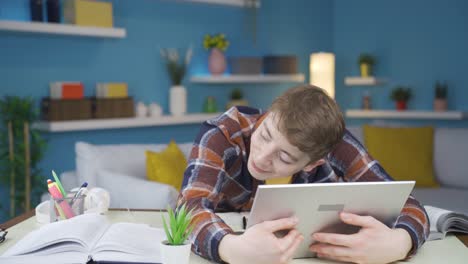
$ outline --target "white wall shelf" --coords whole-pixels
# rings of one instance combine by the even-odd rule
[[[253,5],[254,3],[257,8],[261,7],[260,6],[260,4],[261,0],[248,0],[250,1],[242,0],[178,0],[180,1],[189,2],[202,3],[209,4],[226,5],[240,7],[248,7]]]
[[[201,123],[217,116],[221,113],[204,114],[206,113],[198,113],[196,114],[188,114],[181,116],[167,116],[155,117],[133,118],[94,119],[90,120],[62,121],[49,122],[43,121],[37,122],[33,124],[33,128],[48,132],[64,132],[75,131],[94,130],[109,129],[130,128],[143,127],[160,126],[181,125]]]
[[[350,86],[376,86],[381,85],[387,82],[387,80],[382,78],[370,77],[346,77],[345,80],[345,85]]]
[[[281,75],[279,74],[263,74],[259,75],[229,75],[213,76],[209,75],[205,76],[194,76],[191,78],[191,82],[196,83],[220,84],[221,83],[266,83],[289,82],[304,82],[305,78],[304,74]]]
[[[408,110],[404,111],[384,110],[355,110],[351,109],[346,111],[346,117],[350,118],[381,119],[422,119],[445,120],[460,120],[468,118],[468,113],[464,112],[456,111],[436,112],[432,111],[414,111]]]
[[[16,21],[4,20],[0,20],[0,31],[9,31],[22,32],[33,33],[50,34],[63,35],[82,36],[91,37],[114,38],[122,38],[126,37],[126,30],[122,28],[115,28],[93,27],[87,27],[64,24],[48,23],[34,22]]]

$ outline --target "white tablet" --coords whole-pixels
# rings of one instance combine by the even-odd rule
[[[370,215],[392,228],[414,186],[415,181],[394,181],[390,182],[367,182],[333,183],[296,184],[274,185],[259,185],[248,220],[247,227],[269,220],[274,220],[294,215],[299,218],[298,231],[303,234],[304,239],[293,258],[314,257],[314,253],[310,252],[309,247],[314,242],[310,234],[318,232],[349,234],[356,233],[360,228],[345,224],[339,219],[339,212],[343,211],[363,215]]]

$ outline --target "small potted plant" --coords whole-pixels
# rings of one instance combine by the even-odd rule
[[[372,55],[365,53],[364,53],[360,55],[358,61],[360,68],[361,77],[367,77],[372,76],[373,71],[372,70],[374,69],[372,69],[375,64],[376,60],[375,59]]]
[[[433,105],[434,109],[434,111],[441,112],[446,111],[447,109],[447,99],[448,87],[446,83],[442,83],[438,81],[437,80],[435,87],[435,97]]]
[[[218,75],[223,74],[226,68],[227,63],[226,62],[226,58],[223,52],[228,48],[229,42],[226,38],[225,34],[219,33],[221,34],[216,34],[212,36],[208,34],[204,36],[203,45],[206,50],[210,50],[210,54],[208,60],[208,66],[210,73],[214,75]]]
[[[190,255],[191,244],[188,238],[194,227],[191,225],[192,211],[187,209],[186,204],[184,204],[174,211],[168,206],[168,215],[169,219],[167,225],[166,220],[162,215],[163,226],[167,239],[161,242],[161,255],[163,264],[188,264]]]
[[[243,98],[243,93],[241,89],[240,88],[236,88],[232,90],[230,96],[230,100],[226,105],[226,109],[228,109],[234,106],[248,106],[248,101],[244,99]]]
[[[396,109],[399,111],[406,110],[407,108],[407,102],[411,99],[412,95],[411,88],[408,88],[403,86],[399,86],[392,90],[392,91],[390,96],[392,100],[396,102]]]

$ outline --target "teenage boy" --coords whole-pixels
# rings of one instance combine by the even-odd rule
[[[339,217],[345,223],[361,227],[360,232],[349,235],[324,233],[300,234],[295,228],[298,222],[295,217],[263,222],[248,229],[241,235],[236,235],[214,212],[250,210],[258,184],[264,184],[266,180],[290,176],[290,184],[330,182],[387,181],[393,180],[379,164],[345,128],[343,116],[335,101],[318,87],[303,85],[288,90],[274,101],[268,112],[246,107],[234,107],[218,117],[204,123],[195,141],[184,176],[184,180],[178,204],[186,202],[190,208],[194,208],[194,230],[191,236],[194,252],[213,261],[237,264],[256,263],[288,263],[305,236],[312,235],[318,243],[310,246],[310,250],[317,253],[317,257],[341,261],[361,263],[388,263],[410,257],[425,242],[429,229],[427,214],[418,202],[410,196],[394,226],[389,227],[370,216],[363,216],[342,212]],[[290,231],[285,237],[277,238],[273,232],[286,229]],[[296,201],[306,205],[308,201]]]

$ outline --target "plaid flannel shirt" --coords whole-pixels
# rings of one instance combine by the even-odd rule
[[[193,249],[196,254],[217,262],[222,262],[219,255],[218,248],[221,240],[225,235],[234,232],[214,212],[239,211],[250,210],[256,190],[258,185],[265,183],[252,177],[247,168],[247,163],[250,150],[250,140],[253,132],[263,120],[264,115],[260,110],[247,107],[234,107],[218,117],[207,121],[203,123],[199,135],[196,137],[184,175],[183,185],[178,204],[186,202],[190,208],[194,208],[193,217],[194,230],[190,238],[193,243]],[[392,179],[379,164],[376,160],[372,158],[359,141],[357,141],[350,132],[346,131],[343,138],[334,150],[327,155],[325,164],[317,167],[310,172],[301,171],[292,176],[291,184],[310,183],[374,181],[391,181]],[[429,232],[429,224],[427,214],[417,200],[410,195],[396,223],[395,227],[406,229],[411,236],[413,247],[409,255],[413,255],[416,251],[425,241]]]

